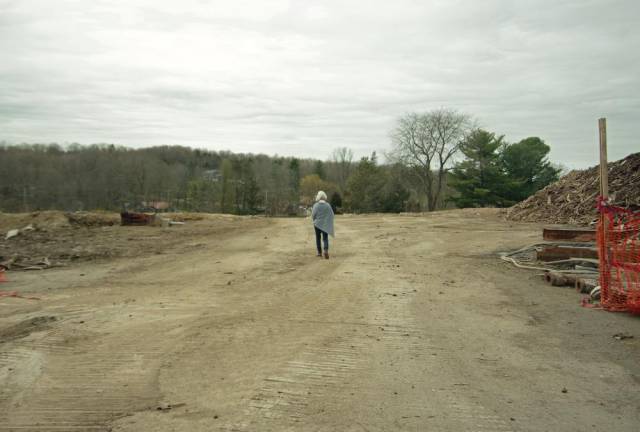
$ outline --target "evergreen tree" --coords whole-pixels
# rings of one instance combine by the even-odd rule
[[[289,164],[289,178],[290,196],[290,200],[293,205],[297,207],[299,201],[300,191],[300,180],[301,182],[300,165],[299,160],[295,158],[292,158]]]
[[[559,176],[560,169],[555,167],[549,162],[547,158],[550,148],[543,140],[537,137],[530,137],[522,140],[518,143],[504,146],[501,153],[501,163],[506,174],[513,180],[519,183],[519,187],[511,188],[508,192],[508,197],[516,202],[526,198],[547,185],[557,180]]]
[[[347,184],[350,200],[350,207],[353,211],[360,212],[377,212],[383,210],[384,192],[384,187],[386,180],[386,172],[377,165],[377,157],[374,151],[371,158],[363,157],[358,164],[353,174],[350,178]]]
[[[461,145],[460,149],[467,159],[455,165],[451,175],[451,186],[458,192],[458,196],[451,198],[458,207],[472,207],[503,206],[513,204],[503,197],[504,191],[514,184],[502,173],[498,150],[503,147],[503,136],[496,137],[494,134],[481,129],[473,131]]]
[[[452,185],[459,195],[450,199],[460,207],[509,206],[526,198],[550,183],[558,179],[559,169],[552,166],[546,158],[550,148],[540,138],[534,137],[527,138],[515,144],[503,143],[503,136],[497,137],[492,133],[479,129],[472,132],[468,138],[461,144],[461,150],[466,157],[464,161],[457,164],[452,172]]]
[[[393,213],[405,212],[407,203],[410,197],[410,192],[404,183],[407,176],[406,169],[403,165],[398,163],[391,167],[389,172],[388,179],[384,187],[383,202],[382,211]]]

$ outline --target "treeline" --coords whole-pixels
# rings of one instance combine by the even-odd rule
[[[474,128],[468,116],[449,110],[438,110],[422,114],[409,114],[401,118],[393,132],[393,149],[386,155],[387,163],[381,164],[376,153],[355,162],[349,148],[336,148],[327,161],[213,151],[174,146],[134,149],[108,144],[84,146],[79,145],[33,144],[11,145],[0,143],[0,211],[11,212],[57,209],[70,211],[83,210],[161,209],[244,214],[295,215],[311,204],[317,190],[325,190],[336,210],[354,212],[392,212],[433,210],[449,206],[506,206],[524,198],[557,178],[558,172],[546,159],[549,148],[540,138],[530,138],[511,145],[494,134]]]
[[[176,210],[246,214],[265,213],[271,215],[298,214],[301,207],[311,205],[318,189],[326,190],[336,208],[352,211],[402,211],[408,209],[419,210],[421,206],[417,193],[412,201],[409,187],[398,187],[402,174],[394,166],[380,166],[375,155],[355,164],[352,151],[345,148],[336,149],[329,161],[211,151],[175,146],[168,146],[134,149],[110,145],[72,145],[65,147],[55,144],[32,144],[14,145],[0,144],[0,211],[11,212],[54,209],[69,210],[111,210],[157,208]]]

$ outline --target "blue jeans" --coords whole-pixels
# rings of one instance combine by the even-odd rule
[[[328,239],[328,233],[325,232],[314,226],[316,239],[316,243],[318,254],[322,254],[321,241],[321,235],[323,240],[324,246],[324,252],[328,252],[329,248]]]

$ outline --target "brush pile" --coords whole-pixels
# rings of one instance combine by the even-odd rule
[[[595,221],[598,215],[596,208],[597,199],[599,195],[599,177],[598,166],[583,170],[573,170],[556,182],[539,191],[527,199],[508,209],[506,213],[506,219],[514,221],[541,222],[555,224],[588,225]],[[634,153],[623,159],[608,164],[609,180],[609,202],[614,205],[635,209],[640,209],[640,153]]]

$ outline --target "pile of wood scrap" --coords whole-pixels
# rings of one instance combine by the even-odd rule
[[[598,166],[583,170],[576,170],[572,171],[558,181],[546,187],[530,197],[507,210],[506,219],[514,221],[540,222],[581,225],[588,225],[595,221],[598,217],[596,205],[599,194],[599,179]],[[609,202],[614,205],[635,209],[640,207],[640,153],[634,153],[621,160],[608,164],[609,180]]]

